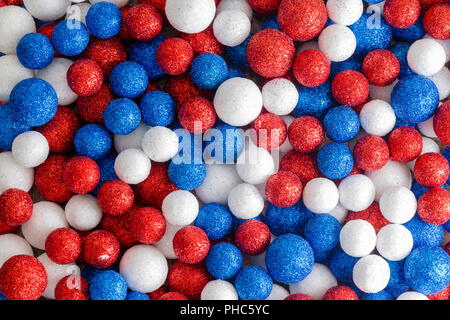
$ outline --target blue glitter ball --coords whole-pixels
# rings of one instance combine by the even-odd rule
[[[246,76],[244,72],[240,69],[236,67],[228,65],[228,71],[227,80],[233,78],[238,77],[245,78]]]
[[[353,270],[354,266],[359,259],[360,258],[353,257],[347,254],[339,247],[333,250],[329,262],[329,267],[332,273],[338,280],[348,284],[348,283],[352,283],[353,279]]]
[[[147,72],[150,80],[155,81],[159,80],[166,74],[159,66],[156,59],[156,53],[158,48],[160,44],[166,40],[165,36],[158,35],[153,39],[149,41],[143,42],[138,41],[134,42],[130,49],[130,60],[138,63],[142,65]]]
[[[57,95],[53,87],[47,82],[41,79],[35,78],[29,78],[18,83],[13,89],[10,94],[10,100],[11,114],[13,119],[22,125],[34,127],[37,126],[41,126],[49,122],[53,118],[56,113],[58,105],[58,100]]]
[[[426,247],[422,246],[414,249],[409,256],[405,259],[404,270],[405,279],[411,288],[416,291],[427,295],[431,295],[440,292],[446,288],[450,281],[450,258],[446,251],[439,247]]]
[[[252,36],[252,34],[250,34],[244,42],[243,42],[239,45],[234,47],[230,47],[226,46],[225,49],[225,55],[229,62],[235,66],[244,69],[249,68],[249,66],[246,53],[248,45]]]
[[[115,172],[114,166],[115,160],[117,156],[114,154],[109,154],[103,158],[96,161],[100,171],[100,180],[97,186],[92,192],[93,195],[97,196],[98,192],[100,188],[105,182],[113,180],[119,180]]]
[[[402,78],[394,87],[391,96],[392,106],[397,117],[402,120],[414,123],[422,122],[432,117],[439,104],[439,93],[437,88],[433,81],[421,75],[413,75]]]
[[[397,117],[393,130],[391,132],[396,129],[400,127],[406,126],[411,127],[415,129],[417,129],[417,124],[415,123],[410,122],[402,120],[398,118]]]
[[[421,185],[416,181],[414,179],[411,190],[414,194],[417,200],[427,191],[431,188],[427,188]],[[444,185],[439,188],[446,189],[445,184]]]
[[[74,142],[77,153],[81,156],[86,156],[94,160],[100,159],[106,156],[111,148],[112,142],[111,136],[106,129],[101,126],[97,124],[87,124],[80,128],[77,132],[75,136]]]
[[[230,125],[225,124],[221,124],[216,127],[208,131],[205,135],[205,154],[207,154],[217,161],[223,163],[230,163],[234,162],[244,149],[244,138],[242,130]]]
[[[220,204],[216,203],[208,203],[200,208],[198,215],[194,223],[197,227],[201,228],[207,235],[210,240],[214,241],[221,240],[231,232],[232,226],[232,215],[228,208]]]
[[[387,49],[391,43],[392,35],[391,27],[382,16],[371,13],[363,13],[360,19],[355,23],[349,27],[356,37],[357,43],[355,53],[356,56],[363,58],[370,52],[376,49]]]
[[[304,230],[305,238],[309,243],[314,250],[323,251],[328,251],[334,249],[339,243],[339,235],[341,230],[341,226],[338,220],[334,217],[328,214],[315,214],[306,224]]]
[[[48,66],[52,62],[54,55],[55,51],[53,45],[48,37],[40,33],[30,33],[22,37],[17,46],[17,56],[21,64],[27,68],[35,70],[38,69],[42,69]]]
[[[413,239],[414,243],[414,247],[425,246],[439,246],[442,242],[444,235],[443,225],[435,225],[429,224],[423,221],[417,213],[411,220],[403,225],[411,232]]]
[[[176,163],[173,159],[169,165],[168,175],[172,183],[178,188],[184,190],[193,190],[199,187],[203,182],[205,180],[207,171],[204,163]]]
[[[254,265],[250,265],[240,270],[236,277],[235,282],[235,287],[239,297],[242,300],[265,300],[271,293],[273,286],[273,281],[265,269],[259,266]]]
[[[307,241],[298,235],[290,234],[286,234],[278,237],[270,244],[266,252],[265,261],[268,270],[273,280],[289,285],[300,281],[307,277],[312,270],[314,262],[314,255],[313,250]]]
[[[444,225],[445,230],[448,232],[450,232],[450,220],[448,220]]]
[[[447,160],[450,164],[450,147],[447,147],[443,150],[442,154]],[[450,184],[450,174],[449,177],[447,181],[447,184]]]
[[[266,19],[262,25],[261,30],[268,29],[274,29],[282,31],[278,23],[277,17],[276,15],[271,17],[270,17]]]
[[[257,220],[263,222],[264,222],[264,216],[263,214],[259,214],[259,215],[253,218],[249,219],[242,219],[235,217],[237,216],[232,215],[232,231],[235,232],[238,227],[243,223],[246,221],[251,220]]]
[[[218,279],[227,280],[234,278],[239,271],[242,267],[243,263],[243,258],[242,254],[238,248],[234,244],[224,242],[215,245],[211,247],[205,261],[205,264],[208,271],[213,277]]]
[[[383,290],[376,293],[367,293],[362,295],[361,300],[385,300],[383,301],[389,300],[393,300],[393,299],[392,295],[387,292]]]
[[[307,209],[301,200],[294,205],[289,207],[278,207],[270,203],[268,205],[265,215],[266,223],[271,233],[277,236],[290,233],[294,234],[303,235],[305,223],[313,216],[313,213]]]
[[[139,292],[129,292],[126,296],[125,300],[136,300],[140,301],[147,300],[151,300],[147,294]]]
[[[113,91],[117,96],[122,97],[133,99],[138,97],[142,95],[147,88],[148,84],[148,76],[146,71],[143,66],[138,63],[131,61],[127,61],[121,63],[114,68],[111,73],[110,77],[110,81],[111,87]]]
[[[89,42],[90,37],[89,33],[87,29],[83,23],[74,19],[69,20],[64,20],[58,23],[55,28],[52,34],[52,41],[56,50],[65,56],[71,57],[76,56],[83,52],[86,48]]]
[[[21,124],[20,122],[16,121],[12,118],[11,112],[9,104],[0,105],[0,149],[2,149],[10,151],[12,147],[13,140],[20,134],[27,131],[31,130],[31,126]]]
[[[141,113],[139,108],[137,104],[133,101],[127,98],[122,98],[111,101],[108,105],[104,111],[103,114],[104,121],[107,128],[109,130],[115,134],[122,135],[126,135],[134,131],[139,125],[141,121]]]
[[[210,90],[214,90],[218,88],[220,84],[227,80],[228,76],[228,68],[227,64],[224,59],[220,56],[216,54],[212,53],[205,53],[201,54],[194,59],[192,63],[190,72],[191,78],[195,84],[199,87],[203,89]]]
[[[175,102],[172,97],[168,94],[162,91],[152,91],[144,95],[144,96],[141,100],[140,105],[142,113],[143,121],[147,124],[151,126],[167,126],[171,124],[174,120],[176,115],[176,107]]]
[[[354,164],[353,156],[350,150],[347,145],[340,143],[328,143],[320,149],[317,155],[317,162],[319,170],[324,174],[324,176],[330,179],[342,179],[349,175],[353,168]]]
[[[329,82],[326,82],[321,85],[316,87],[311,88],[300,86],[298,90],[299,92],[299,99],[297,104],[292,114],[296,117],[300,117],[306,115],[314,116],[320,118],[325,114],[328,109],[335,105],[335,102],[332,94],[331,85]]]
[[[0,301],[4,301],[8,300],[3,294],[0,290]]]
[[[96,274],[91,281],[89,287],[90,295],[92,300],[124,300],[127,295],[127,284],[125,280],[119,273],[112,270],[105,270],[107,271],[102,271]]]
[[[358,114],[354,110],[347,106],[338,106],[329,110],[325,116],[323,122],[324,128],[329,138],[336,142],[346,142],[356,137],[360,129],[360,123]]]
[[[0,52],[0,57],[6,55],[4,53]]]
[[[122,25],[122,14],[119,8],[115,4],[108,2],[103,1],[93,4],[89,9],[86,16],[86,24],[88,28],[92,35],[99,38],[106,39],[111,38],[118,34],[121,29]]]
[[[332,251],[333,250],[324,250],[324,251],[313,248],[314,255],[314,259],[316,263],[327,264],[328,266]]]
[[[339,73],[346,70],[353,70],[357,71],[362,72],[362,62],[357,59],[354,57],[350,57],[350,58],[344,61],[340,62],[332,62],[331,64],[330,77],[332,79]]]
[[[376,4],[381,2],[385,0],[363,0],[366,2],[372,4]]]
[[[420,39],[422,39],[425,34],[425,31],[423,23],[423,16],[420,16],[414,24],[408,28],[404,29],[403,29],[392,27],[392,33],[395,40],[400,41],[414,42]]]
[[[389,49],[397,58],[399,60],[400,66],[400,70],[399,77],[397,78],[401,79],[406,76],[416,74],[409,66],[407,60],[407,54],[409,50],[411,44],[410,44],[406,42],[397,42]]]
[[[393,298],[396,298],[406,291],[410,288],[405,279],[403,269],[404,264],[405,260],[397,261],[393,261],[385,260],[388,262],[390,269],[390,279],[387,286],[384,290],[393,296]]]

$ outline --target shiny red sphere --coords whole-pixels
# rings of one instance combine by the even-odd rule
[[[45,250],[49,258],[54,262],[58,264],[68,264],[73,262],[77,260],[81,253],[82,247],[82,241],[80,236],[77,232],[72,229],[68,228],[58,228],[50,233],[47,237],[45,244]]]
[[[316,87],[322,85],[328,78],[331,70],[330,63],[326,56],[322,52],[312,49],[308,49],[310,50],[305,50],[298,54],[294,61],[293,68],[294,75],[298,82],[302,85],[306,87]]]
[[[86,194],[90,192],[96,188],[100,180],[100,171],[98,166],[96,162],[88,157],[83,156],[79,156],[71,159],[67,162],[64,168],[63,176],[63,180],[65,184],[72,192],[80,194]]]
[[[210,247],[210,242],[205,232],[201,229],[195,226],[186,226],[178,231],[175,235],[173,239],[173,247],[175,254],[178,258],[181,261],[188,264],[195,264],[201,262],[205,258],[209,251]]]
[[[415,164],[414,169],[414,175],[417,182],[421,185],[428,188],[435,187],[440,187],[446,183],[450,173],[449,164],[445,157],[438,153],[425,153],[418,158]]]
[[[134,195],[133,191],[129,185],[121,181],[117,180],[113,180],[107,182],[103,184],[99,191],[97,195],[97,199],[100,207],[104,213],[110,215],[115,216],[119,216],[127,212],[132,206],[134,202]]]
[[[362,67],[365,76],[372,85],[379,86],[385,86],[390,84],[396,80],[400,72],[400,64],[397,57],[389,50],[378,49],[370,52],[364,59]]]
[[[301,196],[302,192],[302,184],[298,176],[291,172],[287,171],[279,171],[279,172],[271,176],[267,181],[265,189],[265,193],[269,202],[276,206],[281,207],[288,207],[293,205],[298,202]]]
[[[369,95],[369,82],[362,73],[352,70],[346,70],[337,74],[332,83],[332,92],[334,97],[338,103],[352,107],[354,107],[366,101]]]
[[[194,57],[193,49],[187,41],[180,38],[169,38],[160,44],[157,50],[156,56],[157,62],[161,69],[165,72],[170,75],[180,75],[186,72],[189,68]]]
[[[205,90],[198,87],[192,80],[188,72],[181,75],[177,76],[170,77],[165,84],[163,90],[167,93],[176,101],[177,107],[180,107],[185,100],[190,98],[199,96],[207,98],[209,94]]]
[[[90,296],[89,291],[89,285],[87,281],[83,277],[76,275],[68,275],[58,281],[55,290],[55,300],[89,300]]]
[[[5,223],[1,220],[0,221],[0,235],[7,234],[7,233],[11,233],[15,232],[18,227],[19,226],[11,226]]]
[[[144,4],[140,4],[130,8],[126,13],[123,19],[123,22],[125,26],[129,36],[133,39],[140,41],[148,41],[156,37],[160,33],[162,28],[163,22],[161,15],[155,8],[150,5]]]
[[[181,261],[177,260],[169,269],[167,280],[169,287],[171,291],[175,291],[185,296],[190,299],[199,299],[202,291],[204,287],[212,278],[209,274],[206,268],[203,263],[197,264],[188,264]],[[165,300],[160,298],[159,300]]]
[[[128,221],[130,216],[137,210],[140,209],[134,204],[129,211],[119,216],[103,215],[102,219],[100,223],[100,229],[107,231],[113,234],[119,242],[122,248],[128,248],[132,246],[137,243],[137,242],[130,230]]]
[[[357,295],[354,290],[349,287],[345,286],[336,286],[327,290],[323,297],[322,296],[322,300],[359,300],[358,296]]]
[[[102,230],[98,230],[92,232],[87,236],[83,240],[83,258],[85,262],[94,267],[100,269],[104,269],[109,267],[116,262],[120,252],[120,246],[118,240],[109,232]]]
[[[383,15],[387,22],[393,27],[403,29],[409,28],[411,26],[416,22],[420,15],[420,4],[419,0],[386,0],[383,11]]]
[[[442,4],[436,4],[426,11],[424,18],[424,23],[425,31],[435,39],[445,40],[450,38],[450,4],[440,3]]]
[[[295,150],[299,151],[297,152],[307,153],[311,152],[315,150],[324,142],[325,136],[324,130],[321,122],[317,118],[310,116],[303,116],[294,120],[291,124],[288,129],[288,133],[289,141]]]
[[[423,146],[423,140],[421,135],[418,131],[411,127],[407,126],[403,126],[398,128],[391,132],[388,138],[388,142],[389,146],[391,160],[395,161],[404,162],[409,162],[417,158],[421,154]]]
[[[244,253],[252,256],[261,254],[266,250],[269,245],[271,240],[271,236],[270,231],[266,224],[260,221],[254,219],[245,221],[236,229],[235,238],[235,242],[237,247]]]
[[[91,96],[79,97],[77,101],[77,110],[80,117],[83,122],[87,123],[104,124],[103,113],[110,102],[114,100],[115,98],[109,83],[104,83],[98,92]]]
[[[450,146],[450,100],[441,105],[435,114],[433,122],[434,130],[436,134],[443,144]]]
[[[429,224],[438,225],[442,225],[446,223],[450,218],[450,194],[447,190],[437,187],[433,187],[427,191],[419,198],[417,211],[422,220]]]
[[[65,166],[69,159],[67,156],[59,155],[50,155],[44,163],[37,167],[35,171],[35,186],[38,191],[46,200],[60,203],[67,202],[71,198],[72,194],[70,190],[65,184],[63,178],[63,174]]]
[[[301,179],[302,185],[306,185],[309,181],[315,178],[322,176],[318,168],[317,162],[315,157],[313,154],[303,153],[294,150],[290,150],[281,160],[280,165],[280,170],[289,171],[295,174]]]
[[[72,91],[80,96],[91,96],[99,91],[103,84],[103,74],[102,70],[98,64],[94,60],[88,59],[82,59],[74,62],[70,67],[67,72],[67,82]]]
[[[285,121],[280,116],[270,113],[262,113],[256,118],[252,124],[252,128],[255,133],[254,142],[260,147],[265,149],[269,151],[273,149],[276,149],[282,145],[285,141],[287,137],[287,127]]]
[[[290,295],[283,300],[315,300],[314,298],[308,295],[299,293],[298,294],[294,294]]]
[[[360,219],[365,220],[371,224],[374,228],[377,234],[381,228],[391,223],[382,215],[381,211],[377,202],[373,202],[367,209],[358,212],[350,211],[348,213],[345,223],[349,222],[348,221]]]
[[[255,12],[265,15],[272,14],[276,13],[281,2],[281,0],[248,0],[249,5],[250,5]]]
[[[386,142],[381,137],[370,135],[362,137],[358,140],[354,148],[353,153],[356,166],[360,169],[366,171],[373,171],[381,169],[388,162],[389,158],[389,148]]]
[[[216,119],[216,113],[214,107],[210,101],[202,97],[193,97],[185,100],[179,109],[178,116],[180,122],[183,127],[184,128],[191,133],[199,134],[205,132],[214,126]]]
[[[131,214],[128,220],[128,226],[132,234],[136,240],[142,243],[147,244],[152,244],[158,241],[162,238],[165,233],[166,229],[166,223],[165,219],[160,211],[156,209],[149,207],[146,207],[138,209]]]
[[[224,47],[221,43],[219,43],[214,34],[212,27],[211,26],[201,32],[192,34],[180,33],[179,36],[182,39],[188,42],[196,54],[210,53],[214,53],[218,55],[222,55]]]
[[[31,196],[26,192],[22,190],[18,189],[9,189],[0,194],[0,220],[5,223],[11,226],[18,226],[29,220],[31,218],[33,206],[33,202]]]
[[[83,57],[90,59],[96,62],[100,67],[105,77],[109,77],[110,74],[114,67],[123,62],[127,60],[127,53],[126,49],[124,45],[119,38],[115,37],[109,39],[105,39],[93,38],[89,43],[86,49],[83,53]]]
[[[168,292],[166,293],[165,293],[158,298],[158,300],[189,300],[186,296],[178,292]]]

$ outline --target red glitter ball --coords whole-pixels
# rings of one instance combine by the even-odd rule
[[[414,175],[417,182],[421,185],[428,188],[435,187],[440,187],[446,183],[450,172],[449,164],[445,157],[438,153],[425,153],[418,158],[415,164],[414,169]]]
[[[450,218],[450,194],[447,190],[437,187],[433,187],[427,191],[419,198],[417,211],[420,217],[424,222],[435,225],[442,225],[446,223]]]
[[[304,153],[308,153],[313,151],[321,145],[324,141],[325,135],[323,127],[321,122],[317,118],[310,116],[303,116],[294,120],[291,124],[288,129],[288,135],[289,141],[295,150]]]
[[[67,72],[67,82],[72,91],[80,96],[91,96],[99,91],[103,84],[103,74],[102,70],[98,64],[94,60],[88,59],[80,59],[73,63],[70,67]]]
[[[178,107],[187,99],[192,97],[201,96],[206,98],[208,96],[207,91],[199,88],[192,80],[189,73],[186,73],[179,76],[170,77],[164,86],[164,91],[170,95],[176,102]]]
[[[282,30],[294,40],[299,41],[307,41],[312,39],[319,35],[319,34],[325,26],[328,18],[326,7],[323,0],[282,0],[278,10],[278,22]]]
[[[168,289],[165,285],[162,286],[156,290],[152,292],[146,294],[150,297],[151,300],[157,300],[164,294],[168,291]]]
[[[368,81],[363,74],[357,71],[351,70],[346,70],[337,74],[332,83],[332,92],[334,97],[338,103],[352,107],[356,106],[366,101],[369,95],[369,91],[370,87]]]
[[[44,163],[37,167],[35,173],[35,186],[38,191],[46,200],[60,203],[67,202],[71,198],[72,194],[68,187],[64,184],[63,177],[64,168],[69,159],[67,156],[59,155],[50,155]]]
[[[77,109],[80,116],[83,122],[88,123],[104,124],[103,113],[110,102],[114,100],[115,98],[109,83],[104,83],[98,92],[91,96],[79,97],[77,101]]]
[[[103,215],[100,225],[100,228],[113,234],[117,239],[122,247],[127,248],[132,246],[138,242],[135,239],[128,226],[128,219],[135,211],[139,209],[136,205],[133,205],[130,210],[129,210],[124,214],[120,216]]]
[[[291,67],[295,54],[295,49],[293,41],[284,33],[275,29],[264,29],[252,36],[248,44],[246,54],[250,68],[258,74],[266,78],[271,78],[280,77],[287,73]]]
[[[389,148],[391,156],[390,155],[391,160],[395,161],[404,162],[409,162],[417,158],[421,154],[423,146],[423,140],[421,135],[418,131],[411,127],[407,126],[403,126],[396,129],[390,134],[388,140]]]
[[[187,41],[180,38],[169,38],[160,44],[157,50],[156,57],[158,64],[163,71],[170,75],[179,75],[185,73],[189,68],[194,57],[193,49]]]
[[[323,300],[359,300],[358,296],[357,295],[354,290],[346,286],[336,286],[327,290],[322,299]]]
[[[437,4],[433,6],[425,13],[423,21],[426,33],[437,39],[445,40],[450,38],[450,5],[444,3],[440,4]]]
[[[22,224],[30,219],[32,214],[33,202],[30,195],[22,190],[18,189],[8,189],[0,195],[0,220],[7,224],[11,226],[18,226]]]
[[[53,261],[58,264],[68,264],[74,262],[80,256],[82,247],[82,243],[80,235],[75,231],[69,228],[58,228],[50,233],[47,237],[45,244],[45,250],[49,258]]]
[[[179,189],[171,182],[171,181],[168,175],[168,163],[160,163],[152,162],[151,170],[149,175],[146,180],[136,185],[135,189],[136,197],[143,205],[153,207],[159,209],[161,208],[164,198],[170,193]]]
[[[44,135],[49,145],[50,152],[55,153],[70,153],[74,148],[74,142],[75,134],[82,125],[79,117],[75,111],[68,107],[63,106],[59,106],[55,115],[48,123],[36,129],[39,132]]]
[[[404,29],[408,28],[416,22],[420,15],[420,4],[419,0],[386,0],[383,11],[383,15],[386,20],[392,27]]]
[[[138,0],[138,3],[142,4],[146,4],[151,5],[157,9],[162,13],[166,12],[165,11],[165,8],[166,0]]]
[[[280,4],[281,0],[248,0],[249,5],[250,5],[255,12],[265,15],[272,14],[276,13]]]
[[[0,0],[0,8],[6,6],[6,3],[4,2],[2,1],[4,0]]]
[[[244,253],[252,256],[261,254],[266,250],[270,243],[271,239],[270,231],[266,224],[260,221],[256,220],[247,220],[242,223],[237,229],[235,235],[235,242],[237,247]]]
[[[45,268],[39,260],[34,257],[26,255],[17,255],[10,258],[4,263],[0,269],[0,287],[3,294],[10,300],[36,300],[41,297],[47,285],[47,276]]]
[[[284,300],[315,300],[314,298],[310,296],[305,294],[297,293],[298,294],[294,294],[287,296],[289,297],[284,298]]]
[[[98,166],[96,162],[88,157],[82,156],[77,157],[73,158],[66,163],[63,174],[63,180],[65,184],[72,192],[80,194],[85,194],[90,192],[96,188],[100,180],[100,171]]]
[[[201,229],[195,226],[186,226],[178,231],[175,235],[173,239],[173,247],[175,254],[178,258],[181,261],[188,264],[195,264],[201,262],[205,258],[209,251],[210,247],[210,242],[205,232]]]
[[[199,54],[208,53],[214,53],[218,55],[222,55],[224,46],[215,38],[213,30],[211,26],[201,32],[192,34],[180,33],[179,37],[187,41],[193,49],[195,53]]]
[[[437,293],[432,295],[427,295],[427,297],[431,300],[443,300],[445,301],[450,300],[450,283],[445,289],[440,292]]]
[[[5,223],[1,220],[0,221],[0,235],[6,234],[9,233],[13,233],[19,227],[15,226],[11,226]]]
[[[202,97],[191,97],[193,98],[186,99],[181,106],[178,113],[178,117],[181,124],[186,130],[192,133],[199,134],[205,132],[214,126],[216,119],[216,115],[214,107],[210,101]]]
[[[378,49],[370,52],[364,59],[362,67],[363,72],[365,76],[371,84],[378,86],[385,86],[390,84],[395,81],[398,76],[400,72],[400,64],[397,58],[391,51],[387,50]]]
[[[252,137],[255,143],[260,147],[265,149],[269,151],[277,148],[281,146],[285,141],[287,137],[287,127],[285,122],[280,116],[270,113],[262,113],[256,118],[252,124],[252,127],[256,136]]]
[[[447,0],[419,0],[421,7],[423,11],[421,12],[424,12],[428,9],[435,4],[440,3],[446,3],[449,1]]]
[[[159,300],[189,300],[186,296],[180,293],[176,292],[168,292],[162,295],[162,296],[157,299]]]
[[[212,279],[205,267],[204,264],[187,264],[177,260],[169,269],[167,280],[171,291],[175,291],[180,293],[184,295],[190,299],[200,299],[201,292],[206,284]]]
[[[5,5],[9,5],[22,6],[23,4],[23,0],[2,0],[7,4]]]
[[[276,206],[281,207],[288,207],[293,205],[298,202],[301,196],[302,192],[302,184],[298,176],[291,172],[287,171],[281,171],[271,176],[267,181],[265,189],[265,193],[269,202]]]
[[[89,291],[89,285],[87,281],[83,277],[76,275],[68,275],[61,279],[57,284],[55,290],[55,300],[89,300],[90,296]]]
[[[439,107],[434,117],[433,124],[435,133],[441,141],[443,143],[448,146],[450,146],[450,101],[447,101]]]
[[[125,23],[122,23],[121,29],[120,30],[118,34],[118,37],[123,40],[130,40],[131,38],[131,37],[126,27]],[[130,9],[131,9],[131,6],[127,5],[121,8],[120,9],[123,18],[124,17],[125,17]]]
[[[90,41],[86,49],[83,54],[83,57],[90,59],[96,62],[100,67],[105,77],[108,77],[115,66],[127,60],[127,54],[126,49],[122,42],[116,37],[108,39],[101,39],[95,38]]]
[[[359,169],[367,171],[373,171],[381,169],[388,162],[389,158],[389,148],[386,142],[381,137],[370,135],[362,137],[358,140],[354,148],[353,152],[355,164]]]
[[[302,185],[306,185],[309,181],[315,178],[322,176],[318,168],[316,158],[312,154],[302,153],[298,152],[294,150],[290,150],[281,160],[280,165],[280,170],[289,171],[295,174],[301,179]]]
[[[109,232],[102,230],[92,231],[87,237],[83,238],[83,258],[85,262],[96,268],[100,269],[104,269],[109,267],[116,262],[120,252],[120,246],[118,240]]]
[[[128,226],[132,234],[136,240],[142,243],[147,244],[152,244],[158,241],[162,238],[165,233],[166,229],[166,222],[162,214],[159,210],[149,207],[145,207],[138,209],[131,214],[128,220]]]
[[[379,207],[379,203],[374,202],[366,209],[358,212],[350,211],[348,213],[345,223],[352,220],[362,219],[370,223],[374,228],[377,234],[381,228],[391,223],[388,220],[384,218]]]
[[[113,180],[104,183],[99,190],[97,197],[98,202],[100,207],[104,213],[110,215],[115,216],[119,216],[127,212],[132,206],[134,202],[134,195],[133,191],[129,185],[124,182],[117,180]]]
[[[297,81],[302,85],[306,87],[316,87],[321,85],[328,79],[330,72],[330,63],[326,56],[322,52],[312,49],[308,49],[310,50],[305,50],[298,54],[294,61],[293,68],[294,75]]]
[[[124,17],[123,22],[131,38],[140,41],[148,41],[154,38],[161,32],[162,26],[163,21],[160,13],[155,8],[150,5],[146,4],[140,4],[130,8],[126,13]]]

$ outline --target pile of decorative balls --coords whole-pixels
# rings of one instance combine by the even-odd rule
[[[278,300],[449,300],[450,291],[450,200],[449,185],[450,135],[450,5],[444,0],[141,0],[0,0],[0,217],[0,299],[115,300]]]

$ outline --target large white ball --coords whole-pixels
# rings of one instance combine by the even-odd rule
[[[178,150],[179,140],[177,134],[173,131],[165,127],[158,126],[154,127],[147,131],[142,140],[142,149],[147,156],[152,160],[156,162],[164,162],[168,161],[178,154]]]
[[[262,92],[263,104],[267,111],[279,115],[287,115],[291,113],[295,108],[299,99],[299,95],[298,91],[295,86],[290,80],[282,78],[277,78],[267,82],[262,88]]]
[[[89,1],[92,5],[97,3],[100,2],[104,1],[109,2],[114,4],[120,8],[121,8],[128,4],[129,0],[89,0]],[[77,0],[76,2],[82,2]],[[73,2],[75,2],[74,0]]]
[[[184,227],[185,226],[179,226],[171,225],[170,223],[166,223],[166,230],[162,238],[157,242],[153,244],[167,259],[177,259],[177,257],[174,251],[173,246],[173,239],[175,235],[178,231]]]
[[[289,291],[285,289],[285,288],[278,284],[274,283],[270,295],[264,300],[283,300],[287,297],[289,296]]]
[[[407,228],[402,225],[398,224],[389,224],[380,229],[377,235],[377,242],[376,246],[378,253],[386,259],[392,261],[399,261],[407,257],[410,253],[413,247],[413,238],[411,232]]]
[[[374,249],[376,245],[377,236],[375,230],[372,225],[368,222],[360,219],[355,219],[357,220],[352,220],[346,223],[341,230],[340,235],[340,245],[344,252],[353,257],[361,257],[369,255]]]
[[[249,5],[247,0],[221,0],[217,6],[216,15],[220,14],[222,11],[229,10],[239,10],[245,13],[250,21],[252,20],[253,14],[253,10],[250,5]]]
[[[307,183],[303,191],[303,201],[305,205],[308,209],[314,213],[328,213],[336,207],[338,203],[339,199],[339,192],[334,182],[328,179],[324,178],[314,178]]]
[[[216,92],[214,99],[214,106],[219,118],[226,123],[235,126],[244,126],[249,124],[258,117],[262,109],[262,95],[257,85],[252,81],[248,79],[237,77],[224,81],[219,87]]]
[[[362,128],[369,134],[379,136],[384,136],[391,132],[394,127],[396,122],[396,118],[395,113],[392,107],[388,102],[381,100],[372,100],[364,105],[359,115]]]
[[[197,199],[191,192],[184,190],[176,190],[167,195],[164,199],[162,205],[162,212],[165,218],[167,223],[178,226],[185,226],[189,225],[194,222],[198,214],[199,210],[199,204]]]
[[[236,290],[234,286],[229,282],[224,280],[217,279],[209,282],[205,285],[201,293],[201,300],[238,300],[238,295]]]
[[[136,245],[125,252],[120,262],[120,273],[126,281],[129,288],[134,291],[143,292],[151,292],[157,289],[163,285],[167,277],[168,270],[168,266],[166,258],[158,249],[153,246],[147,245]]]
[[[88,231],[94,229],[101,221],[103,214],[97,200],[94,196],[85,194],[80,194],[72,196],[65,206],[65,215],[68,222],[73,228],[79,231]]]
[[[53,21],[63,17],[66,13],[67,8],[71,5],[71,0],[23,0],[24,5],[30,14],[37,19],[44,21]]]
[[[415,196],[413,192],[407,188],[403,186],[395,186],[387,189],[382,195],[379,202],[381,214],[391,223],[403,224],[407,222],[413,218],[416,212],[417,208],[417,201]]]
[[[308,295],[318,300],[321,300],[326,291],[331,288],[338,285],[337,280],[328,267],[324,265],[319,263],[315,263],[310,274],[306,278],[299,282],[290,285],[289,290],[291,295],[299,293]]]
[[[358,21],[362,15],[364,7],[362,0],[344,0],[346,1],[338,0],[328,0],[326,5],[328,13],[329,18],[334,22],[338,24],[345,25],[351,25]]]
[[[361,258],[355,265],[353,269],[353,280],[356,286],[362,291],[368,293],[376,293],[384,289],[387,285],[389,281],[390,277],[390,268],[388,263],[381,257],[377,255],[368,255],[368,256]]]
[[[233,215],[240,219],[248,220],[256,217],[263,211],[264,207],[264,201],[261,195],[256,187],[251,184],[243,183],[234,187],[231,191],[228,196],[228,206]]]
[[[7,54],[15,54],[17,45],[24,35],[36,32],[35,21],[28,11],[21,7],[17,6],[7,6],[0,8],[0,52]]]
[[[371,205],[374,200],[375,196],[375,187],[372,182],[369,178],[361,174],[351,175],[342,180],[338,187],[339,193],[339,200],[341,205],[348,210],[355,211],[361,211],[367,209]]]
[[[33,256],[33,251],[29,243],[23,238],[18,235],[10,233],[11,234],[6,234],[0,235],[0,269],[5,261],[12,257],[16,255],[26,255]]]
[[[413,291],[403,292],[400,296],[398,296],[396,300],[429,300],[429,298],[425,295],[421,293]]]
[[[141,122],[137,129],[127,135],[114,135],[114,146],[115,150],[119,153],[127,149],[133,148],[138,149],[142,148],[142,141],[145,134],[151,127],[145,124],[146,123]]]
[[[170,24],[177,30],[186,33],[197,33],[203,31],[210,25],[214,18],[216,10],[215,1],[213,0],[166,0],[165,13]]]
[[[324,28],[319,36],[318,41],[320,51],[324,53],[330,61],[337,62],[345,61],[352,56],[355,51],[356,47],[356,38],[352,31],[346,26],[337,24],[334,24]]]
[[[251,28],[251,24],[249,19],[245,13],[239,10],[223,10],[215,19],[213,25],[213,31],[216,38],[222,44],[230,47],[234,47],[239,45],[246,40],[250,33]]]
[[[9,102],[9,97],[12,90],[17,84],[23,80],[34,77],[34,74],[32,70],[26,68],[21,64],[16,55],[12,54],[7,54],[7,55],[0,57],[0,101]]]
[[[266,182],[271,175],[275,173],[275,164],[273,159],[268,151],[262,148],[258,147],[252,143],[247,145],[247,146],[237,159],[236,170],[240,178],[246,182],[252,184],[261,184]]]
[[[12,147],[12,154],[15,160],[20,164],[25,167],[29,168],[33,168],[38,166],[43,163],[47,159],[49,152],[49,147],[47,139],[40,133],[36,131],[29,131],[21,134],[16,137],[13,142]]]
[[[151,161],[145,154],[142,150],[138,149],[127,149],[118,154],[114,164],[114,169],[118,178],[124,182],[128,184],[137,184],[145,180],[148,176],[150,172],[151,168]]]
[[[425,34],[423,38],[424,39],[431,39],[439,43],[444,49],[446,53],[446,62],[450,61],[450,43],[449,39],[443,40],[434,39],[433,37],[428,34]]]
[[[418,74],[425,76],[431,76],[439,72],[444,66],[446,62],[446,53],[444,49],[440,43],[432,39],[421,39],[414,42],[410,47],[408,51],[407,58],[408,64],[411,69]]]
[[[34,181],[34,169],[24,167],[16,162],[11,152],[4,152],[0,154],[0,194],[9,189],[14,188],[22,190],[26,192],[30,191],[33,185]]]

